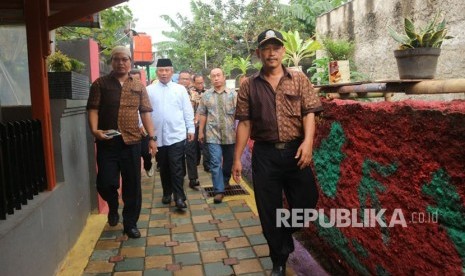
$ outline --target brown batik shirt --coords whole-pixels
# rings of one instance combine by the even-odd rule
[[[316,113],[323,110],[320,100],[313,88],[313,86],[308,79],[302,72],[290,71],[283,67],[284,71],[284,75],[280,80],[276,90],[266,81],[261,71],[246,79],[241,85],[238,95],[235,118],[241,121],[246,120],[250,120],[252,124],[251,139],[264,142],[289,142],[295,140],[304,138],[303,117],[309,113]]]
[[[138,143],[141,139],[141,133],[139,129],[139,113],[151,112],[152,109],[145,86],[141,82],[130,77],[121,85],[118,79],[111,74],[98,78],[91,86],[87,105],[87,109],[98,109],[98,129],[104,130],[115,129],[121,132],[123,140],[126,144],[133,144]]]

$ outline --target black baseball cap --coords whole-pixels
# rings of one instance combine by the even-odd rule
[[[283,45],[284,45],[284,39],[282,34],[278,31],[272,29],[268,29],[258,35],[257,42],[258,46],[260,46],[266,42],[267,41],[272,40],[272,39],[277,41]]]

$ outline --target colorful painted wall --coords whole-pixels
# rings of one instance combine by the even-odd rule
[[[312,223],[305,230],[314,251],[320,252],[327,262],[338,263],[348,274],[377,275],[419,275],[423,274],[444,275],[463,275],[465,259],[465,101],[441,102],[419,102],[415,101],[371,103],[335,100],[324,104],[325,109],[318,122],[316,139],[314,147],[314,166],[320,190],[320,198],[317,208],[324,209],[324,215],[319,217],[321,222]],[[362,221],[367,214],[363,214],[362,209],[386,210],[384,214],[379,215],[379,219],[387,223],[400,221],[399,211],[407,223],[404,228],[399,222],[391,227],[381,227],[378,223],[373,227],[323,227],[324,222],[329,223],[331,208],[354,209],[358,214],[352,218]]]

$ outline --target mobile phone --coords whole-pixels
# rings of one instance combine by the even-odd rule
[[[106,133],[105,134],[106,136],[111,137],[118,136],[122,134],[118,131],[116,130],[110,130]]]

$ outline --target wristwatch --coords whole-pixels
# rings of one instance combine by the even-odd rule
[[[152,140],[156,142],[157,140],[157,136],[150,136],[150,140]]]

